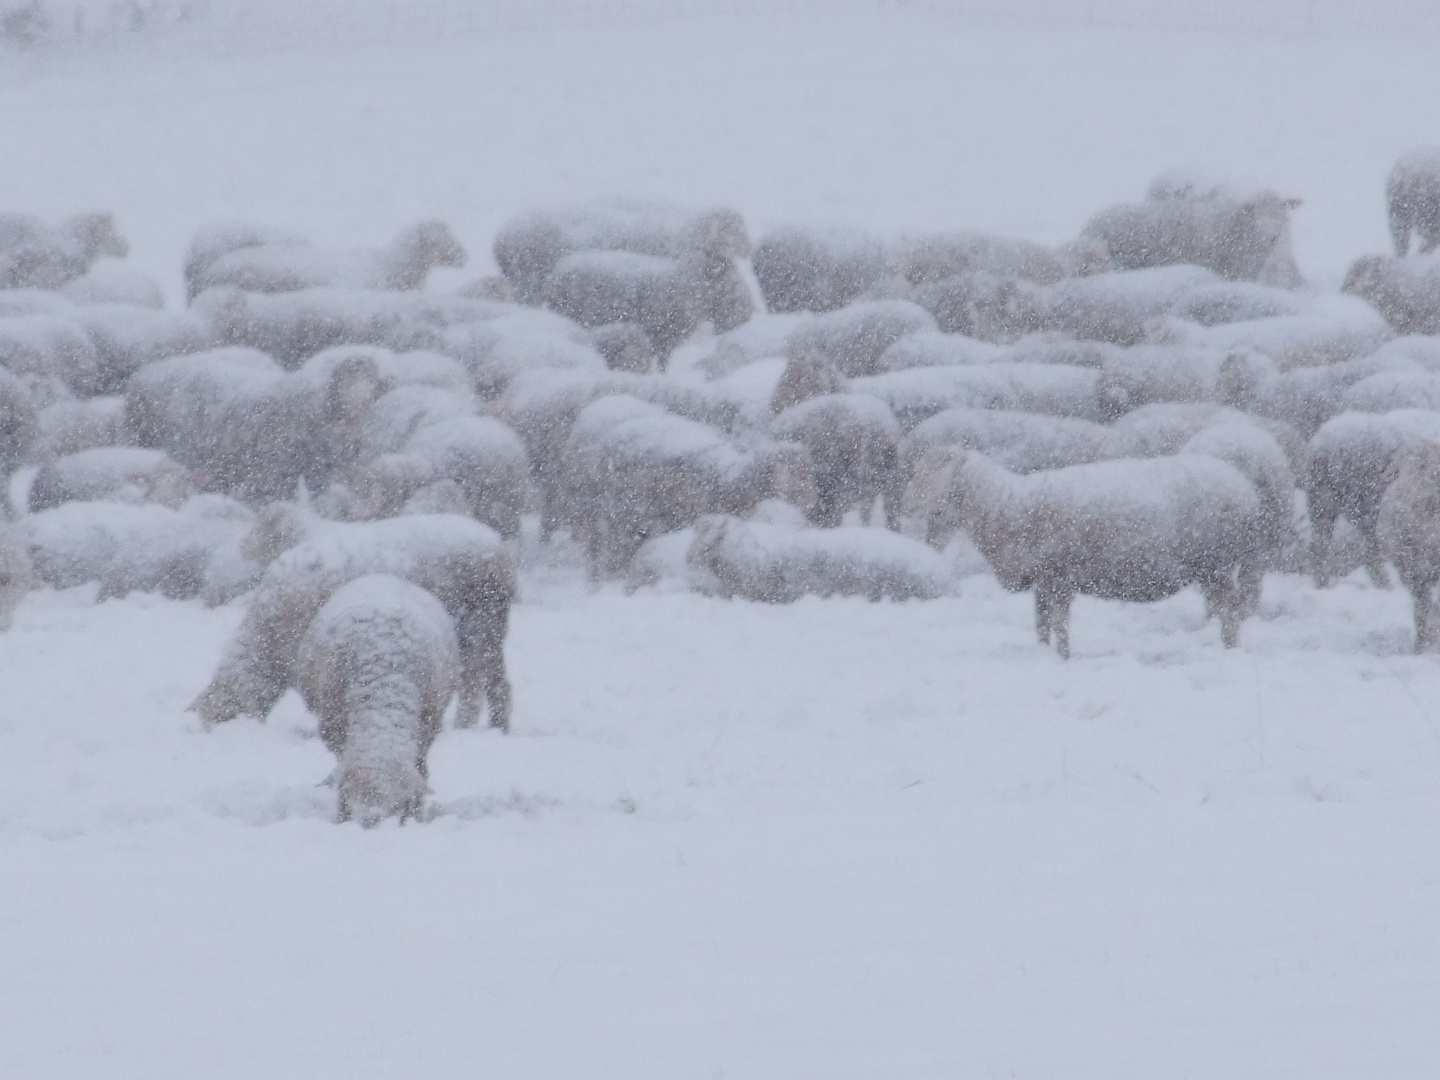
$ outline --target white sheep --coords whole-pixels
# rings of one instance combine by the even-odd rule
[[[33,565],[22,538],[16,527],[6,519],[3,509],[0,509],[0,631],[8,630],[12,624],[15,611],[21,601],[31,588],[34,582]]]
[[[305,247],[309,243],[302,234],[287,229],[241,222],[214,222],[202,227],[192,240],[186,252],[183,269],[187,290],[187,301],[193,300],[204,288],[203,279],[211,264],[229,253],[243,249],[261,247]]]
[[[67,314],[0,315],[0,366],[15,374],[56,381],[70,394],[83,397],[105,392],[105,381],[95,345],[83,327]]]
[[[1040,284],[1051,284],[1068,277],[1081,276],[1108,271],[1111,267],[1108,253],[1102,245],[1087,238],[1053,248],[1030,240],[973,232],[928,234],[903,240],[896,245],[893,256],[903,277],[914,285],[936,282],[974,271],[980,271],[1004,277],[1025,279]]]
[[[472,726],[488,701],[490,725],[508,731],[512,693],[505,669],[503,648],[515,586],[515,561],[500,537],[489,527],[458,515],[413,515],[373,522],[325,523],[314,527],[308,539],[279,555],[264,572],[241,625],[211,682],[191,706],[208,722],[222,722],[246,713],[264,718],[295,678],[296,647],[317,612],[342,585],[368,574],[393,574],[430,591],[444,606],[455,623],[460,645],[462,672],[456,725]]]
[[[122,257],[128,253],[128,244],[116,231],[113,217],[107,213],[88,213],[69,218],[56,225],[50,225],[38,218],[19,214],[0,214],[0,289],[30,288],[55,289],[81,275],[101,256]]]
[[[917,285],[907,291],[906,297],[933,315],[940,330],[995,343],[1009,343],[1028,333],[1047,328],[1044,303],[1049,290],[1034,283],[981,270],[974,270]]]
[[[0,367],[0,479],[8,477],[13,470],[31,459],[39,428],[39,413],[31,390],[23,379]]]
[[[1020,286],[1010,302],[1014,313],[1010,316],[1020,329],[1059,331],[1081,339],[1108,342],[1119,345],[1135,345],[1149,340],[1151,321],[1167,316],[1184,298],[1217,283],[1221,279],[1208,268],[1190,265],[1163,265],[1146,268],[1135,268],[1089,277],[1068,279],[1050,287]]]
[[[194,472],[201,485],[252,502],[291,496],[302,479],[312,491],[319,491],[354,460],[365,416],[384,386],[380,374],[371,358],[343,354],[317,357],[295,373],[284,372],[264,354],[244,349],[222,349],[150,363],[129,380],[126,396],[127,425],[137,445],[157,447]]]
[[[1169,196],[1110,207],[1089,220],[1080,234],[1103,243],[1117,271],[1180,264],[1205,266],[1228,280],[1253,281],[1290,288],[1301,282],[1291,247],[1289,212],[1300,205],[1299,199],[1284,198],[1268,190],[1248,194],[1216,188],[1200,192],[1169,192]]]
[[[1440,444],[1422,443],[1401,448],[1387,467],[1384,479],[1387,485],[1380,499],[1376,523],[1376,539],[1380,554],[1392,561],[1402,582],[1413,597],[1416,633],[1415,652],[1431,650],[1440,645],[1440,629],[1435,620],[1435,584],[1440,581]]]
[[[335,250],[290,243],[249,245],[229,250],[203,265],[189,282],[192,296],[216,286],[233,286],[249,292],[277,293],[324,287],[402,291],[421,288],[431,269],[438,266],[461,267],[466,263],[466,253],[445,222],[427,221],[403,228],[391,242],[378,249]]]
[[[426,590],[390,574],[373,574],[358,578],[337,589],[319,610],[299,641],[294,681],[308,709],[317,717],[321,740],[338,761],[334,777],[341,821],[356,819],[367,828],[392,815],[405,820],[419,815],[427,788],[427,755],[461,679],[459,647],[451,617],[442,604]]]
[[[1309,473],[1306,481],[1312,540],[1311,558],[1317,585],[1324,588],[1330,581],[1330,545],[1336,522],[1342,516],[1355,526],[1365,542],[1365,565],[1372,580],[1382,585],[1389,581],[1376,533],[1379,506],[1386,487],[1386,468],[1404,446],[1440,443],[1440,413],[1409,408],[1383,414],[1344,412],[1323,424],[1309,441]]]
[[[857,302],[807,321],[794,330],[786,344],[786,356],[814,354],[824,358],[840,375],[850,378],[878,374],[881,356],[895,344],[914,335],[938,331],[934,317],[922,307],[905,300],[891,299]]]
[[[1372,413],[1383,413],[1409,408],[1432,410],[1440,409],[1440,375],[1417,369],[1379,371],[1358,380],[1341,394],[1339,401],[1341,409]]]
[[[1409,253],[1412,231],[1420,240],[1419,253],[1428,254],[1440,246],[1440,148],[1426,147],[1406,154],[1399,159],[1388,176],[1386,187],[1389,226],[1396,255],[1403,257]]]
[[[1232,380],[1227,377],[1226,401],[1249,412],[1287,423],[1308,438],[1324,423],[1344,410],[1343,399],[1351,387],[1372,376],[1387,372],[1422,373],[1418,365],[1402,356],[1382,349],[1368,357],[1311,367],[1298,367],[1287,371],[1270,373],[1256,379],[1241,375]]]
[[[162,451],[136,447],[104,446],[84,450],[49,461],[42,465],[28,489],[28,509],[33,513],[74,501],[118,501],[136,504],[149,502],[177,509],[198,492],[190,472]]]
[[[99,581],[99,599],[124,596],[133,591],[157,592],[173,600],[195,597],[205,589],[212,562],[220,553],[233,550],[251,527],[249,512],[234,502],[217,495],[198,496],[176,510],[152,502],[139,505],[111,501],[70,502],[24,517],[18,524],[33,563],[36,579],[59,589]]]
[[[572,319],[556,312],[530,308],[511,308],[485,320],[452,325],[445,329],[440,349],[462,361],[477,393],[488,399],[500,396],[514,379],[527,372],[551,369],[604,372],[608,366],[591,333]]]
[[[362,462],[349,472],[346,483],[363,502],[365,517],[388,517],[400,512],[411,497],[426,487],[447,479],[458,485],[470,515],[495,529],[504,539],[518,537],[528,487],[529,465],[521,440],[509,427],[490,417],[458,416],[420,427],[399,450]]]
[[[815,317],[809,312],[767,313],[760,313],[742,325],[719,336],[711,353],[697,361],[696,368],[708,377],[714,379],[723,378],[743,367],[762,360],[785,356],[790,339],[798,329]]]
[[[753,267],[768,310],[775,313],[802,311],[826,312],[836,310],[865,295],[895,270],[882,242],[860,234],[840,229],[810,229],[794,227],[769,232],[754,248]]]
[[[61,294],[77,304],[114,303],[162,310],[165,305],[164,293],[154,279],[118,259],[104,258],[99,260],[83,274],[67,282],[60,290]]]
[[[859,527],[799,529],[743,520],[735,516],[713,515],[700,518],[686,555],[687,566],[710,582],[720,595],[771,603],[790,603],[805,595],[832,596],[863,596],[871,600],[935,599],[950,590],[949,576],[943,559],[926,545],[883,529]]]
[[[167,311],[126,303],[76,304],[67,315],[85,331],[94,346],[99,369],[92,388],[85,393],[114,394],[121,393],[128,378],[143,365],[160,359],[203,351],[218,343],[209,321],[192,311]]]
[[[874,395],[890,406],[904,430],[909,431],[924,420],[947,408],[997,408],[1100,421],[1109,418],[1110,410],[1101,397],[1102,375],[1094,369],[1062,364],[996,363],[910,369],[849,381],[848,390]]]
[[[1431,254],[1401,258],[1379,255],[1364,255],[1352,263],[1342,285],[1342,291],[1356,296],[1372,305],[1396,333],[1432,335],[1440,332],[1440,255]]]
[[[1219,402],[1236,392],[1233,388],[1250,386],[1278,372],[1273,362],[1262,356],[1240,352],[1227,354],[1218,350],[1169,345],[1138,345],[1114,350],[1104,361],[1101,368],[1101,398],[1115,416],[1146,404],[1169,402]]]
[[[1071,362],[1068,358],[1064,361],[1039,358],[1036,350],[1027,350],[1023,356],[1015,349],[1010,349],[956,332],[922,331],[896,340],[875,360],[873,374],[927,367],[939,367],[953,365],[997,363],[1018,360],[1025,362]]]
[[[662,371],[673,349],[693,332],[702,320],[701,289],[703,263],[689,256],[673,258],[622,251],[584,251],[564,256],[546,283],[543,296],[547,306],[587,327],[599,327],[618,322],[630,322],[642,327],[655,348]]]
[[[846,510],[859,506],[863,522],[868,525],[876,498],[881,499],[887,527],[897,529],[902,488],[898,457],[900,426],[890,409],[880,400],[862,393],[839,393],[812,398],[783,411],[772,421],[771,432],[775,438],[804,446],[809,452],[814,473],[815,501],[811,519],[822,528],[838,527]]]
[[[1235,646],[1245,608],[1234,581],[1239,570],[1257,557],[1261,546],[1261,503],[1251,483],[1229,464],[1202,454],[1145,460],[1114,460],[1019,476],[972,452],[955,450],[948,489],[960,521],[1005,588],[1012,591],[1035,590],[1037,630],[1042,643],[1048,644],[1053,633],[1060,656],[1069,657],[1069,609],[1075,594],[1145,602],[1163,599],[1194,583],[1202,588],[1209,610],[1220,617],[1224,645]]]
[[[695,210],[669,204],[613,198],[578,206],[529,213],[502,226],[494,242],[495,261],[521,301],[535,305],[545,301],[546,284],[563,258],[574,253],[592,251],[618,251],[687,260],[696,270],[698,318],[711,320],[719,334],[743,323],[753,314],[753,302],[735,261],[750,256],[751,242],[742,217],[732,209],[717,207]]]
[[[798,444],[766,442],[743,448],[711,426],[677,416],[633,398],[629,402],[597,401],[581,412],[566,447],[565,461],[574,471],[566,489],[588,493],[580,502],[586,519],[582,527],[593,572],[622,572],[645,539],[681,528],[708,513],[746,514],[765,498],[779,497],[809,510],[815,504],[815,479],[808,452]]]
[[[1297,314],[1257,318],[1206,326],[1176,317],[1158,317],[1145,326],[1147,341],[1229,352],[1246,351],[1267,357],[1283,370],[1341,362],[1366,356],[1394,338],[1395,332],[1371,305],[1350,295],[1328,294],[1304,298]]]

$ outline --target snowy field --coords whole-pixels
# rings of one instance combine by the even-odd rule
[[[580,564],[529,538],[507,653],[517,694],[513,734],[444,731],[431,754],[434,820],[370,830],[334,825],[329,757],[293,693],[263,725],[246,719],[209,731],[188,711],[243,612],[140,594],[96,604],[94,586],[28,596],[0,653],[0,1078],[290,1079],[415,1077],[596,1078],[1406,1078],[1440,1074],[1440,663],[1413,655],[1409,597],[1354,575],[1323,593],[1298,576],[1271,575],[1260,611],[1228,652],[1194,590],[1153,606],[1077,600],[1068,664],[1035,643],[1031,601],[976,573],[945,600],[901,604],[809,599],[785,607],[587,584]],[[1436,140],[1440,31],[1399,0],[1361,11],[1334,3],[857,4],[438,3],[250,4],[215,2],[141,32],[91,30],[0,53],[0,207],[55,216],[86,208],[113,209],[139,263],[181,297],[180,254],[198,222],[220,215],[292,225],[325,242],[376,243],[416,217],[446,218],[483,265],[495,227],[525,207],[619,192],[739,206],[755,231],[797,219],[887,229],[971,227],[1061,242],[1101,205],[1138,197],[1152,174],[1177,163],[1256,180],[1305,199],[1294,226],[1301,269],[1330,288],[1355,254],[1384,249],[1383,176],[1400,151]]]

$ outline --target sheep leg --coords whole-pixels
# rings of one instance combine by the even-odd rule
[[[1035,593],[1036,628],[1040,644],[1047,647],[1050,643],[1051,637],[1053,595],[1047,588],[1039,587]]]
[[[1241,591],[1227,573],[1201,582],[1201,588],[1206,600],[1207,610],[1220,618],[1222,642],[1226,648],[1234,648],[1238,643],[1238,633],[1244,610],[1244,602]]]
[[[1310,504],[1311,534],[1310,556],[1313,574],[1317,588],[1327,588],[1331,583],[1329,571],[1330,551],[1333,534],[1339,515],[1339,508],[1334,500],[1316,492],[1312,492]]]
[[[1433,650],[1437,643],[1435,615],[1435,598],[1433,594],[1434,581],[1407,577],[1405,584],[1413,599],[1416,632],[1415,653],[1420,653]]]
[[[1258,559],[1241,564],[1238,576],[1238,603],[1245,614],[1255,613],[1259,606],[1263,581],[1264,569]]]
[[[1405,215],[1392,213],[1390,217],[1390,228],[1396,256],[1402,258],[1407,255],[1410,245],[1411,226]],[[1435,244],[1428,241],[1423,241],[1419,252],[1423,254],[1433,249]]]
[[[1378,588],[1389,589],[1392,585],[1384,557],[1372,526],[1364,530],[1365,552],[1365,564],[1368,576],[1373,584]]]
[[[1070,647],[1068,623],[1073,595],[1067,592],[1059,592],[1053,598],[1051,608],[1051,625],[1054,630],[1058,655],[1066,661],[1070,658]]]
[[[1423,241],[1419,249],[1419,254],[1432,254],[1440,245],[1440,233],[1433,236],[1424,236]],[[1405,241],[1408,248],[1408,234]],[[1402,257],[1405,253],[1401,252]]]

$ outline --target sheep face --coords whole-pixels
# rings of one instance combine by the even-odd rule
[[[340,362],[330,376],[327,388],[326,405],[327,417],[334,422],[352,424],[360,422],[384,392],[384,383],[374,358],[366,356],[351,356]]]
[[[309,531],[302,509],[294,502],[278,501],[268,504],[259,511],[253,526],[240,543],[240,553],[246,559],[266,567],[285,551],[303,542]]]
[[[426,221],[413,226],[401,235],[401,244],[420,271],[422,279],[425,271],[437,266],[463,267],[467,260],[467,253],[446,223],[438,221]]]
[[[336,784],[339,800],[339,818],[341,822],[354,820],[366,828],[373,827],[388,817],[398,817],[401,821],[418,816],[428,789],[425,779],[417,764],[410,762],[379,761],[375,762],[342,762],[337,772]]]
[[[706,254],[726,259],[737,259],[750,257],[752,250],[752,243],[744,222],[738,212],[728,209],[717,209],[701,215],[687,230],[687,242]]]

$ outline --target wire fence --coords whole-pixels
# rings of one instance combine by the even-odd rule
[[[1440,37],[1440,4],[1435,0],[0,0],[0,50],[51,49],[179,36],[231,50],[263,51],[333,45],[369,45],[552,28],[578,29],[684,21],[785,16],[813,19],[875,13],[918,14],[992,26],[1086,27],[1293,37],[1367,35]]]

